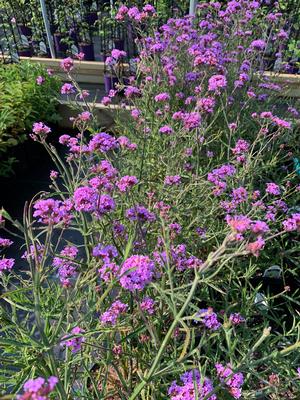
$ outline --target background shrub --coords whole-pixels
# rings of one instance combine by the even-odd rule
[[[6,153],[9,148],[23,142],[27,137],[27,133],[34,121],[41,119],[50,123],[56,122],[59,118],[56,109],[58,103],[57,96],[60,84],[58,78],[48,74],[43,66],[26,61],[16,64],[0,64],[0,162],[1,164],[0,175],[6,175],[9,171],[8,167],[13,162],[12,158],[8,157]]]

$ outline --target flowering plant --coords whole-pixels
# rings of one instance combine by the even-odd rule
[[[23,262],[5,256],[1,261],[3,339],[0,344],[3,348],[5,367],[1,375],[7,390],[24,393],[45,390],[51,396],[52,390],[60,398],[208,400],[288,396],[295,399],[299,393],[299,325],[297,310],[300,295],[294,285],[297,266],[297,236],[300,224],[298,205],[299,183],[291,162],[293,155],[289,145],[297,134],[294,126],[298,113],[294,107],[278,107],[274,94],[279,90],[259,72],[261,56],[269,39],[259,37],[259,2],[230,1],[226,7],[217,2],[201,4],[197,18],[173,19],[146,37],[141,36],[137,77],[125,88],[125,95],[132,106],[130,119],[117,127],[116,135],[93,129],[92,111],[87,104],[73,121],[79,133],[75,136],[63,134],[58,141],[67,149],[65,161],[51,144],[51,130],[42,122],[34,124],[32,137],[43,145],[57,165],[57,170],[51,172],[51,192],[36,196],[25,208],[23,224],[18,224],[4,211],[3,217],[20,229],[25,238]],[[122,7],[122,16],[144,22],[156,13],[151,5],[141,10]],[[278,265],[275,289],[267,278],[272,264]],[[71,77],[74,66],[70,58],[62,61],[62,67]],[[32,378],[39,378],[37,390],[32,388]],[[79,96],[84,97],[74,80],[73,85]],[[2,221],[3,230],[9,230],[8,222]]]

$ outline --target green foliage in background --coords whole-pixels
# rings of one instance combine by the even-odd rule
[[[60,82],[58,78],[53,76],[49,76],[45,68],[40,65],[27,62],[23,62],[16,64],[0,64],[0,176],[7,175],[11,170],[12,158],[6,154],[8,149],[21,143],[26,139],[34,121],[41,120],[51,123],[58,121],[58,115],[56,111],[58,103],[57,96],[59,92]],[[41,85],[37,84],[36,80],[38,76],[43,77],[44,81]]]

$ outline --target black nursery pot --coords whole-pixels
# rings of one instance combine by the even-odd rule
[[[19,56],[26,57],[31,57],[32,55],[32,49],[28,48],[28,49],[19,50],[18,53]]]
[[[54,33],[57,32],[58,29],[58,25],[53,23],[51,23],[50,26],[50,30],[52,35],[56,34]]]
[[[30,37],[32,35],[32,31],[31,28],[26,26],[22,24],[21,24],[19,25],[18,26],[19,30],[21,34],[27,37]]]
[[[123,51],[125,47],[125,43],[124,39],[115,39],[114,42],[114,48],[118,50]]]
[[[98,17],[98,16],[97,12],[92,12],[88,13],[85,17],[86,22],[90,25],[92,25],[97,21]]]
[[[300,70],[296,63],[291,63],[293,62],[289,63],[289,68],[288,72],[291,74],[298,74],[299,70]]]
[[[81,43],[79,43],[79,51],[84,53],[84,60],[87,61],[94,61],[95,59],[94,53],[94,49],[93,44]]]
[[[75,28],[71,28],[69,32],[70,39],[75,42],[77,42],[77,33]]]
[[[110,90],[115,89],[115,86],[118,82],[118,78],[114,76],[108,75],[110,74],[105,74],[104,76],[104,80],[105,92],[108,94]]]
[[[66,44],[62,42],[62,40],[64,37],[60,33],[56,33],[55,35],[54,33],[54,41],[55,47],[57,52],[64,53],[66,52],[68,47],[67,46]]]

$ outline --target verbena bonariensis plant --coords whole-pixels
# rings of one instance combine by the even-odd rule
[[[278,108],[273,92],[280,89],[257,73],[269,38],[257,36],[265,22],[257,17],[259,2],[233,1],[223,8],[217,3],[201,5],[198,17],[170,21],[146,37],[140,32],[138,74],[125,89],[125,95],[133,105],[130,120],[119,124],[116,135],[96,131],[87,91],[81,91],[75,81],[62,89],[65,94],[77,91],[77,96],[84,100],[82,110],[74,120],[77,136],[62,135],[58,141],[68,149],[65,161],[50,143],[51,130],[41,122],[34,124],[32,138],[44,145],[57,166],[57,171],[51,171],[51,192],[39,194],[25,207],[23,225],[17,223],[3,210],[2,228],[8,230],[4,217],[18,227],[25,239],[24,254],[21,261],[3,257],[0,263],[2,287],[1,319],[2,383],[4,393],[20,393],[20,399],[52,398],[69,399],[135,399],[208,400],[237,398],[254,399],[298,398],[299,392],[299,295],[293,281],[297,280],[297,235],[300,228],[300,214],[297,208],[299,182],[291,161],[297,136],[296,125],[297,110],[284,105]],[[142,10],[121,6],[117,19],[134,19],[136,24],[155,21],[155,10],[149,5]],[[73,61],[69,58],[62,61],[62,68],[72,77]],[[12,243],[3,237],[0,244],[6,248]],[[267,20],[280,24],[276,16],[266,16]],[[113,91],[104,101],[107,105],[117,92]],[[272,38],[278,27],[268,28]],[[124,57],[115,50],[111,58]]]

